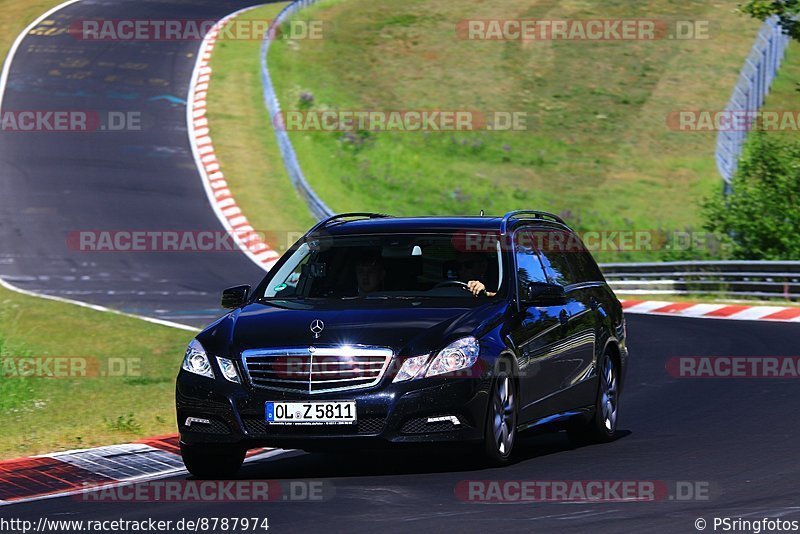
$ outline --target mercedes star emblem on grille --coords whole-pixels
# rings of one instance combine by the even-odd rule
[[[313,333],[315,338],[320,338],[321,334],[324,329],[324,322],[318,319],[316,319],[311,322],[310,327],[311,332]]]

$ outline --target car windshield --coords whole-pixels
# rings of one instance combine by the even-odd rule
[[[496,241],[478,250],[467,250],[462,234],[380,235],[362,235],[327,237],[309,240],[299,245],[266,282],[261,299],[364,299],[417,298],[463,298],[484,299],[499,296],[504,292],[502,255]],[[476,296],[466,287],[471,282],[479,282],[485,289]]]

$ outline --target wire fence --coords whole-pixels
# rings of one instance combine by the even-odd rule
[[[725,109],[726,112],[754,112],[760,109],[763,104],[782,61],[791,38],[783,32],[776,15],[764,23],[745,62],[732,95]],[[744,129],[735,129],[731,131],[720,131],[717,136],[715,156],[718,170],[724,180],[726,191],[729,191],[731,181],[737,169],[739,159],[748,131]]]
[[[273,127],[284,163],[284,166],[294,187],[304,199],[314,217],[319,221],[335,214],[315,192],[306,179],[300,167],[297,156],[286,129]],[[317,0],[298,0],[286,6],[272,22],[262,42],[261,53],[261,72],[264,101],[269,113],[271,122],[274,126],[280,115],[281,109],[268,69],[267,60],[269,48],[274,36],[280,33],[276,30],[293,15],[299,11],[317,2]]]

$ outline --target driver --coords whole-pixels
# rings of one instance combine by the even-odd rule
[[[484,281],[487,277],[488,265],[486,254],[461,252],[456,259],[456,264],[458,279],[466,282],[468,290],[476,297],[480,296],[482,292],[489,297],[495,296],[496,292],[487,291]]]

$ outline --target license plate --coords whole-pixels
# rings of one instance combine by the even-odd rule
[[[333,402],[266,402],[266,423],[276,425],[344,425],[356,423],[356,401],[335,401]]]

